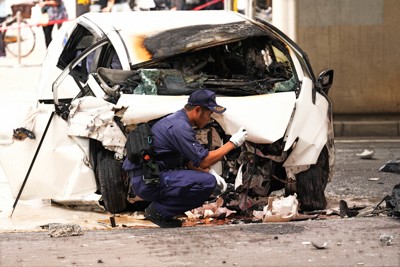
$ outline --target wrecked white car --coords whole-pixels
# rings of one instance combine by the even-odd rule
[[[0,162],[8,179],[14,196],[22,199],[49,198],[57,201],[78,200],[96,200],[112,213],[123,211],[131,207],[127,176],[120,167],[126,155],[125,145],[128,134],[137,124],[156,120],[183,107],[190,93],[204,87],[217,93],[218,103],[228,109],[223,115],[213,114],[213,120],[203,129],[198,129],[198,139],[211,149],[217,147],[242,126],[246,127],[248,138],[245,145],[229,154],[214,170],[226,181],[222,195],[225,205],[238,211],[255,208],[275,190],[284,189],[286,195],[298,194],[301,211],[322,209],[327,205],[324,190],[333,173],[334,155],[332,105],[327,95],[333,79],[333,70],[325,70],[316,78],[306,55],[299,46],[273,26],[261,20],[253,20],[237,13],[225,11],[152,11],[121,13],[88,13],[78,18],[64,34],[53,40],[45,59],[38,95],[38,105],[30,110],[26,122],[18,129],[14,129],[14,138],[23,139],[1,145]]]

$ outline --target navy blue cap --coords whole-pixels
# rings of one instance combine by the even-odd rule
[[[211,91],[206,89],[201,89],[203,90],[198,90],[192,93],[189,98],[188,100],[188,104],[194,106],[200,106],[205,107],[211,110],[216,113],[221,114],[226,111],[226,108],[225,108],[221,106],[216,103],[216,98],[215,93]]]

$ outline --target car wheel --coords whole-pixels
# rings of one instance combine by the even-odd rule
[[[127,205],[127,196],[125,190],[122,174],[122,162],[115,159],[113,153],[109,151],[99,151],[97,159],[97,167],[96,171],[100,185],[100,189],[106,210],[112,213],[117,213],[122,211],[126,209]]]
[[[305,211],[320,210],[325,208],[327,204],[325,193],[325,189],[328,181],[329,171],[329,156],[328,151],[326,147],[324,147],[320,154],[316,164],[311,165],[309,169],[296,175],[296,183],[288,183],[286,186],[286,195],[290,194],[297,193],[300,205],[300,210]]]

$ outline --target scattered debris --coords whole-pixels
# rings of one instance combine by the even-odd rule
[[[257,210],[248,211],[247,215],[243,214],[237,214],[235,210],[231,210],[225,207],[223,207],[224,201],[221,197],[214,202],[207,203],[196,209],[186,212],[185,225],[188,226],[195,224],[204,224],[215,223],[213,224],[230,223],[234,224],[241,223],[250,223],[273,222],[285,222],[295,220],[300,220],[313,219],[317,218],[319,214],[314,214],[310,215],[306,214],[301,214],[297,211],[299,210],[299,205],[296,194],[286,197],[269,197],[267,206],[259,206],[262,210],[257,209]],[[236,214],[232,220],[227,220],[230,215]]]
[[[382,245],[390,246],[393,239],[393,236],[392,235],[382,234],[381,234],[379,238],[380,241]]]
[[[83,235],[83,231],[81,227],[79,225],[75,224],[70,224],[54,223],[50,223],[45,225],[39,226],[43,229],[47,229],[51,232],[49,232],[50,237],[61,237],[76,236]]]
[[[389,199],[390,201],[390,195],[389,197],[388,195],[384,197],[375,207],[371,212],[371,214],[375,214],[380,213],[378,212],[380,211],[376,212],[380,206],[385,200],[386,203]]]
[[[356,217],[364,217],[375,216],[374,211],[376,209],[372,206],[368,206],[358,211],[358,215],[357,213]]]
[[[263,222],[280,222],[293,220],[298,214],[298,205],[299,205],[296,194],[281,198],[270,197],[268,200],[268,205],[264,207],[264,213]]]
[[[117,226],[115,222],[115,217],[113,216],[110,217],[110,222],[112,227],[116,227]]]
[[[380,167],[379,171],[382,172],[387,172],[396,173],[400,174],[400,160],[390,160],[386,162],[386,164],[381,167]]]
[[[193,221],[194,220],[210,218],[214,218],[223,219],[230,216],[232,214],[237,212],[235,211],[229,210],[228,208],[222,207],[224,201],[222,198],[218,198],[215,202],[211,203],[207,203],[203,205],[204,206],[192,210],[185,213],[188,219]]]
[[[366,149],[361,153],[356,153],[357,156],[361,159],[371,159],[373,157],[374,153],[374,152],[375,151]]]
[[[385,198],[386,204],[386,206],[389,210],[388,216],[393,216],[400,217],[400,183],[396,185],[395,185],[392,191],[392,195]]]
[[[88,199],[68,200],[55,199],[51,199],[51,205],[62,206],[60,207],[75,209],[73,210],[85,211],[102,212],[106,212],[106,210],[103,206],[99,204],[99,200],[101,196],[102,195],[98,195],[97,194],[98,198]]]
[[[376,205],[372,206],[368,206],[361,209],[357,208],[350,209],[347,207],[347,203],[342,199],[339,204],[340,206],[340,215],[343,219],[344,216],[352,217],[354,212],[355,216],[359,217],[376,216],[382,213],[386,214],[388,216],[393,216],[400,217],[400,183],[395,185],[392,192],[391,196],[387,195]],[[381,204],[385,201],[386,207],[381,207]]]
[[[357,216],[359,212],[353,209],[348,208],[347,202],[343,200],[340,200],[339,205],[340,213],[340,217],[343,218],[346,216],[350,218],[353,217]]]
[[[115,221],[115,227],[112,227],[110,216],[105,219],[103,219],[97,220],[97,224],[106,229],[121,228],[144,228],[142,227],[149,228],[158,227],[150,221],[146,220],[144,216],[144,212],[140,211],[136,211],[132,213],[114,214],[113,217]]]
[[[316,242],[315,243],[314,241],[310,243],[316,248],[319,249],[323,249],[327,248],[327,242],[321,243],[323,244]]]

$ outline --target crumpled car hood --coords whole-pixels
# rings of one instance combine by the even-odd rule
[[[283,93],[239,97],[233,97],[217,96],[217,102],[228,109],[223,115],[215,114],[211,115],[221,126],[227,135],[231,135],[243,126],[248,132],[248,140],[260,144],[267,144],[272,143],[283,136],[287,128],[296,100],[294,92],[287,92]],[[116,105],[128,107],[121,121],[127,125],[150,121],[174,112],[185,105],[187,101],[188,96],[166,96],[144,95],[123,95]]]

